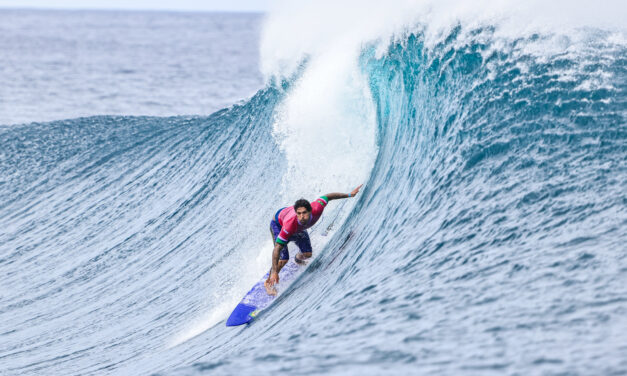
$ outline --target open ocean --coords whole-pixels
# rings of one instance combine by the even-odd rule
[[[590,9],[576,1],[560,10],[538,1],[531,10],[485,0],[470,9],[461,1],[380,3],[351,1],[339,5],[282,3],[268,14],[82,11],[0,10],[0,375],[627,375],[627,24],[615,19],[626,10],[616,1]],[[226,327],[224,322],[241,297],[269,269],[272,245],[267,226],[276,210],[302,197],[312,200],[327,192],[347,192],[363,182],[364,186],[357,198],[330,202],[322,223],[310,231],[315,257],[301,277],[249,326]]]

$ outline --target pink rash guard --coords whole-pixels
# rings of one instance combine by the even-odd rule
[[[276,239],[276,242],[283,245],[287,244],[291,236],[307,229],[314,225],[319,219],[321,217],[322,213],[328,202],[328,199],[325,195],[311,202],[312,212],[309,221],[303,224],[299,223],[297,217],[294,207],[290,206],[283,209],[275,216],[281,228],[279,234]]]

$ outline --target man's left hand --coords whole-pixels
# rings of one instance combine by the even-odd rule
[[[363,185],[362,183],[361,185],[360,185],[353,190],[350,194],[351,197],[353,197],[358,193],[360,189]]]

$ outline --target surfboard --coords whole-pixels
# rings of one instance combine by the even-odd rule
[[[275,285],[277,292],[276,296],[267,294],[264,284],[270,273],[266,273],[264,277],[254,285],[235,308],[229,317],[226,322],[226,326],[236,326],[250,323],[258,314],[262,310],[270,306],[277,296],[288,287],[304,269],[304,265],[301,266],[290,259],[287,264],[283,267],[279,273],[279,283]]]
[[[258,314],[262,310],[268,307],[275,300],[276,296],[268,295],[264,286],[265,279],[266,281],[270,273],[266,273],[264,277],[254,285],[235,308],[229,317],[226,322],[226,326],[236,326],[250,323]],[[288,287],[307,266],[308,262],[301,264],[297,264],[291,257],[287,264],[280,270],[279,277],[280,282],[275,287],[277,290],[277,296]],[[327,236],[333,228],[344,206],[344,200],[334,216],[330,217],[323,217],[319,223],[320,228],[326,229],[320,235]],[[327,226],[327,221],[331,221]],[[313,233],[314,229],[309,232]]]

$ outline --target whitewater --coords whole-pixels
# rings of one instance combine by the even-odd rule
[[[467,2],[439,1],[355,2],[277,3],[261,22],[259,67],[265,80],[253,94],[209,114],[181,99],[181,115],[136,101],[132,112],[124,95],[110,105],[88,115],[73,110],[54,121],[31,119],[22,111],[5,112],[3,119],[18,119],[0,126],[0,374],[161,375],[304,374],[363,375],[400,374],[556,374],[589,375],[627,374],[627,46],[623,3],[608,1],[592,6],[582,2]],[[357,198],[331,202],[320,223],[311,230],[314,259],[300,277],[248,327],[225,327],[225,320],[242,296],[269,269],[272,244],[267,227],[276,210],[302,197],[312,200],[326,192],[347,192],[363,182],[364,186]],[[188,19],[175,22],[180,29]]]

